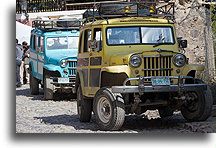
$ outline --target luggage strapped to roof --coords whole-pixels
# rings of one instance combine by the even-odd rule
[[[106,20],[110,18],[130,17],[144,17],[161,18],[170,20],[174,20],[174,2],[103,2],[99,3],[95,3],[92,9],[87,9],[85,13],[83,15],[83,24],[94,21],[100,19],[104,19]]]

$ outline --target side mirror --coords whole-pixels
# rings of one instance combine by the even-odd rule
[[[89,40],[88,43],[88,47],[94,49],[96,48],[96,40]]]
[[[88,43],[90,49],[91,47],[93,52],[94,51],[99,52],[101,49],[101,42],[99,41],[93,40],[89,40]]]
[[[101,41],[96,41],[96,48],[92,49],[97,52],[98,52],[102,50],[102,46],[101,43],[102,45]]]
[[[187,48],[187,40],[179,40],[179,47],[182,48]]]

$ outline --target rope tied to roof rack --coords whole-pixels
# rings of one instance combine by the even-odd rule
[[[84,12],[83,17],[83,24],[90,22],[94,22],[96,20],[104,19],[106,20],[110,18],[130,17],[153,17],[166,19],[170,20],[174,20],[174,2],[105,2],[101,3],[95,3],[92,9],[88,9]]]

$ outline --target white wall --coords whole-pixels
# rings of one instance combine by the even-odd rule
[[[26,41],[29,45],[30,43],[30,36],[32,28],[33,27],[28,26],[16,21],[16,37],[18,40],[20,44],[24,41]]]
[[[75,18],[82,18],[82,14],[87,10],[74,10],[70,11],[61,11],[45,12],[29,13],[28,14],[30,19],[35,19],[39,17],[43,17],[54,16],[61,16],[59,17],[63,16],[67,16]],[[21,19],[22,14],[16,14],[16,20],[17,20]]]

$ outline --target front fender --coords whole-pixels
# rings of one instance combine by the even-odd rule
[[[101,68],[101,72],[117,73],[123,73],[123,72],[127,74],[127,76],[130,76],[131,75],[131,71],[129,66],[127,65],[119,65],[115,66],[109,66]]]
[[[80,80],[78,80],[77,79],[76,82],[77,83],[77,80],[78,81],[79,81],[80,86],[81,85],[83,95],[84,94],[86,94],[84,87],[84,75],[82,71],[77,70],[77,76],[79,76],[75,78]],[[78,84],[77,84],[76,85],[76,91],[78,87]]]
[[[63,76],[62,71],[63,71],[61,67],[56,65],[50,64],[46,64],[42,67],[45,69],[49,71],[54,71],[52,72],[57,71],[59,72],[61,76]]]
[[[186,75],[191,71],[203,71],[205,67],[203,66],[205,65],[195,64],[189,64],[185,66],[182,71],[182,75]]]
[[[34,66],[34,65],[33,61],[31,61],[29,62],[29,66],[31,69],[31,73],[32,73],[35,78],[37,74],[35,71]]]

